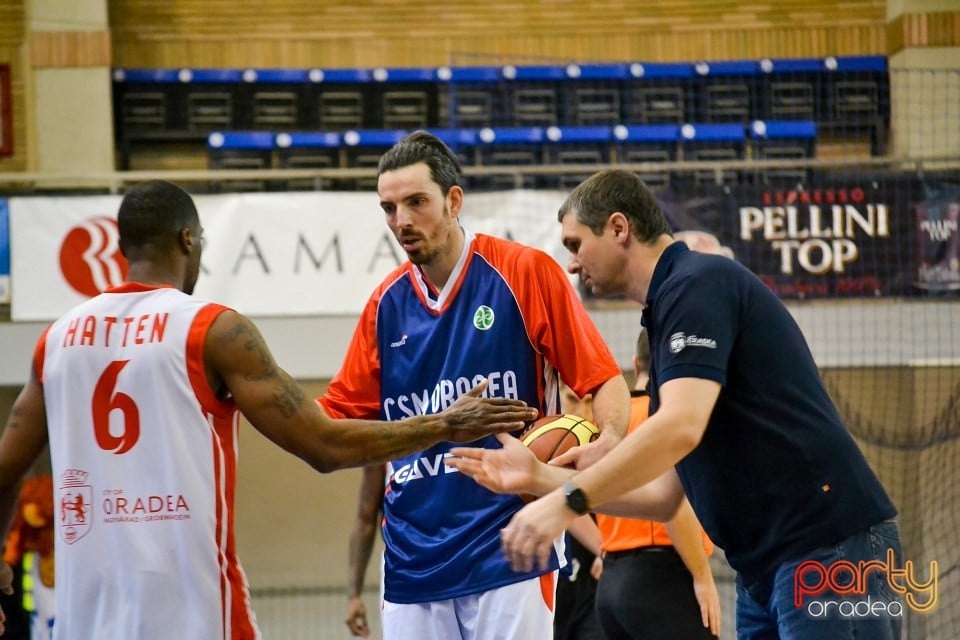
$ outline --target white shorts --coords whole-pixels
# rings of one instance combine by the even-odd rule
[[[479,593],[441,601],[400,605],[383,600],[381,615],[384,640],[552,640],[555,592],[557,572],[551,572],[535,578]]]

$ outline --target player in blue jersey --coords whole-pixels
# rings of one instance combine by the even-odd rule
[[[598,462],[578,473],[538,463],[528,451],[507,441],[500,450],[457,449],[463,460],[449,462],[493,489],[547,494],[518,512],[502,535],[505,554],[518,570],[530,569],[547,559],[550,540],[579,514],[599,505],[603,511],[666,521],[676,510],[685,491],[705,530],[737,571],[737,627],[740,640],[898,639],[903,606],[897,599],[897,573],[904,567],[893,504],[845,427],[826,390],[801,331],[784,305],[756,276],[730,258],[694,252],[673,237],[655,198],[635,174],[611,169],[594,175],[576,188],[559,211],[563,241],[571,255],[569,266],[596,295],[623,294],[644,304],[643,319],[651,343],[650,419]]]
[[[595,419],[603,435],[579,453],[595,459],[622,439],[629,413],[629,392],[619,367],[577,297],[562,268],[548,254],[517,243],[468,231],[458,221],[463,199],[458,160],[448,147],[428,132],[414,132],[386,152],[379,163],[378,193],[387,224],[409,258],[375,289],[363,311],[341,369],[320,401],[330,416],[376,416],[389,420],[441,410],[481,378],[489,379],[488,395],[523,399],[546,415],[558,413],[560,378],[580,395],[594,393]],[[553,580],[562,552],[562,541],[554,545],[544,566],[515,572],[500,550],[500,530],[524,504],[516,495],[496,495],[445,464],[452,444],[444,443],[389,463],[384,501],[384,598],[381,615],[385,640],[435,640],[500,638],[549,639],[552,633]]]

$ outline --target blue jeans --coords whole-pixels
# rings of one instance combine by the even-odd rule
[[[888,550],[892,550],[896,568],[903,568],[902,548],[896,523],[890,520],[875,525],[832,546],[814,549],[801,558],[781,564],[772,577],[747,586],[738,579],[736,615],[738,640],[900,640],[902,619],[907,607],[890,586],[887,578]],[[876,561],[884,565],[873,571],[867,571],[863,591],[853,589],[855,575],[847,570],[830,571],[830,566],[842,559],[857,567],[861,561]]]

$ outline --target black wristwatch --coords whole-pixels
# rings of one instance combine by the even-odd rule
[[[586,493],[571,481],[569,480],[563,483],[562,490],[564,494],[567,507],[578,515],[584,515],[589,511],[589,507]]]

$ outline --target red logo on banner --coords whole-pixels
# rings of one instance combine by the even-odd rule
[[[91,297],[96,295],[108,288],[121,284],[124,280],[127,270],[127,262],[120,252],[118,226],[114,219],[106,217],[96,217],[87,220],[72,228],[66,235],[60,248],[59,259],[62,274],[69,285],[79,293]]]

